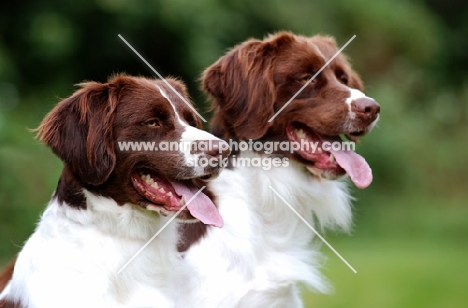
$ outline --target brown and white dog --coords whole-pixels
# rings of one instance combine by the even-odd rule
[[[327,149],[324,143],[341,142],[340,134],[354,141],[371,130],[379,119],[380,107],[376,102],[362,93],[362,83],[343,55],[339,55],[276,116],[273,121],[269,121],[325,64],[338,50],[333,38],[321,36],[307,37],[282,32],[260,40],[253,39],[238,45],[204,71],[203,86],[212,98],[214,113],[212,132],[219,138],[263,142],[316,142],[316,150],[302,148],[292,151],[275,150],[271,155],[254,149],[243,150],[233,149],[232,168],[223,171],[209,186],[217,201],[218,206],[225,223],[222,229],[209,229],[196,241],[184,247],[184,256],[192,269],[193,283],[187,288],[186,307],[222,308],[231,307],[266,307],[271,308],[302,307],[296,284],[302,282],[316,291],[327,292],[328,285],[319,273],[320,257],[317,247],[309,245],[314,234],[271,188],[276,192],[316,229],[323,230],[327,228],[349,230],[351,222],[350,196],[343,176],[347,174],[358,188],[364,188],[372,182],[371,170],[364,158],[350,150]],[[249,167],[245,159],[260,161],[279,157],[283,161],[287,158],[288,164],[269,168]],[[234,164],[241,157],[245,164]]]
[[[185,278],[184,263],[175,250],[178,243],[177,225],[182,222],[192,222],[197,218],[205,223],[220,226],[224,223],[212,201],[192,183],[199,179],[208,179],[218,174],[219,167],[199,167],[196,163],[200,158],[216,160],[228,155],[229,151],[217,151],[225,142],[200,129],[202,124],[196,114],[181,98],[188,100],[185,85],[174,79],[167,79],[171,87],[163,81],[120,75],[103,84],[94,82],[82,83],[80,89],[69,98],[63,100],[47,115],[38,129],[38,136],[65,163],[57,188],[34,233],[25,244],[16,261],[13,276],[0,296],[0,307],[40,308],[127,307],[174,307],[179,293],[178,286]],[[169,151],[122,148],[122,142],[145,142],[158,145],[167,142],[194,144],[200,140],[210,140],[213,147],[205,152],[184,147]],[[181,209],[176,221],[169,224],[123,271],[118,271]],[[184,202],[188,207],[182,210]]]

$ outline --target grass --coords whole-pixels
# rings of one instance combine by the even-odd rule
[[[358,213],[355,230],[351,236],[327,236],[330,242],[359,273],[355,274],[323,244],[322,250],[329,258],[323,271],[335,288],[334,293],[330,295],[316,294],[304,290],[305,307],[317,307],[328,308],[339,307],[420,308],[452,308],[465,307],[468,300],[468,267],[467,263],[468,251],[467,241],[468,231],[468,209],[466,205],[466,198],[450,198],[446,196],[433,197],[420,194],[412,194],[389,197],[385,195],[370,197],[365,206],[361,201],[356,204],[366,208],[357,208]],[[370,208],[369,204],[378,205]]]
[[[468,284],[467,265],[468,246],[459,243],[423,240],[412,237],[399,239],[391,238],[379,238],[349,241],[338,241],[334,247],[357,269],[358,273],[354,274],[335,256],[327,252],[329,259],[324,272],[335,287],[334,294],[330,295],[322,295],[305,292],[304,297],[306,303],[305,307],[322,307],[326,308],[339,307],[377,307],[382,308],[423,307],[428,308],[465,307],[468,300],[468,293],[465,288]]]

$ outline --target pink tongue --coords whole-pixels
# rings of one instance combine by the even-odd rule
[[[192,216],[198,219],[205,224],[213,225],[221,228],[224,224],[223,218],[221,216],[218,210],[210,198],[206,196],[203,192],[198,193],[194,199],[194,197],[198,190],[195,186],[191,185],[187,185],[176,182],[171,182],[172,185],[177,193],[178,194],[183,197]]]
[[[347,173],[350,177],[353,182],[358,188],[363,189],[367,187],[371,184],[373,178],[371,169],[364,158],[358,154],[352,151],[339,151],[329,150],[335,157],[337,162]]]

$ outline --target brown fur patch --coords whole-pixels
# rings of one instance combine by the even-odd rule
[[[0,275],[0,293],[3,291],[9,281],[11,280],[13,273],[16,260],[16,257],[14,260],[10,262],[6,268],[4,269]]]
[[[0,308],[24,308],[24,306],[20,303],[22,302],[14,302],[8,299],[3,299],[5,300],[0,300]]]
[[[179,235],[180,237],[177,249],[180,252],[184,252],[188,250],[191,246],[195,244],[203,238],[206,234],[209,227],[199,222],[196,223],[184,224],[179,225]]]
[[[358,131],[369,125],[372,119],[356,118],[351,125],[344,126],[348,119],[349,110],[345,102],[350,93],[348,87],[363,90],[362,82],[343,54],[338,55],[271,123],[267,121],[286,104],[311,77],[322,68],[327,61],[338,51],[334,38],[323,36],[305,37],[286,32],[281,32],[260,40],[252,39],[238,45],[205,70],[202,77],[203,88],[211,97],[214,114],[211,124],[211,130],[216,136],[227,139],[286,140],[285,127],[293,122],[304,123],[319,134],[333,136],[344,133],[351,128]]]

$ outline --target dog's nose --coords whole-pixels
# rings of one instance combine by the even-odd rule
[[[191,154],[199,153],[203,153],[208,156],[225,158],[229,156],[231,152],[230,148],[227,142],[220,140],[194,140],[192,146],[193,144]]]
[[[231,152],[230,148],[227,142],[226,142],[222,140],[213,140],[211,149],[207,152],[204,152],[208,155],[212,156],[216,156],[220,155],[223,158],[225,158],[229,156]]]
[[[371,122],[375,120],[380,112],[380,106],[377,102],[370,98],[365,97],[363,98],[359,98],[352,101],[351,106],[351,111],[352,111],[357,114],[360,118],[371,121]]]
[[[210,140],[208,149],[204,150],[204,154],[210,156],[215,157],[219,157],[224,158],[228,157],[231,151],[230,150],[228,143],[222,140]]]

